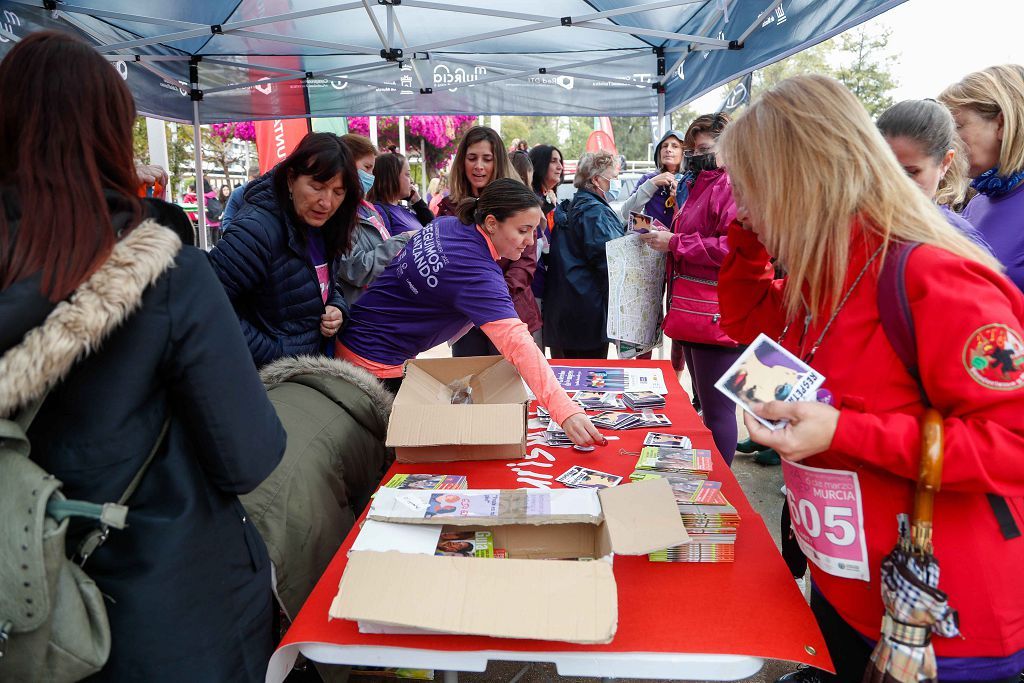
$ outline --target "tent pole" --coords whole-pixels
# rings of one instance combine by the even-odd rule
[[[377,116],[370,116],[368,122],[370,140],[375,149],[379,150],[377,123]]]
[[[164,122],[155,118],[146,117],[147,137],[150,155],[150,163],[161,167],[165,169],[169,169],[168,153]],[[157,198],[163,199],[169,196],[169,188],[164,188],[165,196]]]
[[[204,184],[202,161],[201,132],[199,106],[199,101],[194,99],[193,104],[194,146],[195,154],[196,186],[199,246],[202,250],[208,251],[210,247],[205,215]]]
[[[658,92],[657,99],[658,97],[658,135],[659,139],[664,136],[668,129],[666,112],[665,109],[666,100],[664,90]]]
[[[405,122],[405,116],[399,116],[398,127],[399,125],[399,146],[398,153],[405,155],[406,153],[406,145]]]

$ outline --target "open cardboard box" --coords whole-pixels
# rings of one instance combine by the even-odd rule
[[[397,460],[403,462],[433,462],[467,460],[513,459],[521,458],[526,452],[528,394],[519,374],[513,365],[499,356],[411,360],[405,364],[403,383],[395,399],[389,423],[386,445],[395,449]],[[447,385],[469,375],[473,404],[452,404],[452,391]]]
[[[617,592],[611,560],[612,554],[641,555],[690,541],[666,479],[654,479],[596,491],[592,489],[417,491],[382,488],[372,502],[367,521],[354,544],[329,616],[357,621],[361,631],[402,633],[433,632],[588,643],[610,643],[617,629]],[[491,530],[495,546],[506,549],[507,559],[433,556],[442,529],[452,526]],[[458,511],[433,515],[443,503]],[[482,514],[481,499],[491,506]]]

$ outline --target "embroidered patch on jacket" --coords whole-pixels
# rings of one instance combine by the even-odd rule
[[[978,329],[969,338],[963,351],[963,363],[971,378],[983,386],[997,390],[1011,390],[1024,386],[1024,342],[1018,332],[1002,324],[989,324]]]

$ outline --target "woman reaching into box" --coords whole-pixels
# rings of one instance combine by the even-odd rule
[[[535,228],[542,218],[538,197],[518,180],[500,179],[489,184],[478,198],[467,198],[458,204],[456,216],[440,218],[414,235],[404,249],[355,305],[338,343],[339,356],[370,371],[395,392],[401,382],[403,362],[453,337],[473,325],[478,325],[504,357],[516,367],[539,399],[576,445],[605,444],[605,440],[578,405],[572,402],[558,383],[523,322],[517,316],[497,260],[502,257],[514,260],[535,243]]]

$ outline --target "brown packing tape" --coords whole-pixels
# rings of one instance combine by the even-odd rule
[[[504,489],[498,491],[498,514],[494,516],[474,516],[454,517],[448,516],[424,517],[422,512],[411,511],[408,515],[387,514],[391,507],[381,504],[379,497],[370,509],[366,518],[376,521],[411,524],[466,526],[542,525],[557,524],[601,524],[602,515],[580,514],[527,514],[527,499],[529,494],[527,489]],[[423,504],[425,510],[426,501],[430,496],[442,494],[445,492],[424,492],[417,491],[394,495],[397,499],[407,495],[412,506],[411,510]],[[477,493],[472,491],[451,491],[450,495],[463,495]],[[402,503],[403,507],[408,507],[410,503]],[[678,512],[674,513],[678,520]]]

